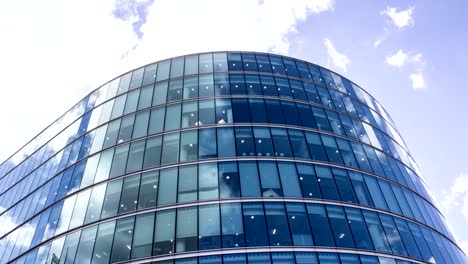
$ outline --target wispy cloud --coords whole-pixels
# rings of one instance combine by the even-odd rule
[[[339,68],[345,72],[347,71],[347,65],[351,63],[350,59],[343,53],[338,52],[333,44],[328,38],[324,38],[323,42],[327,49],[328,54],[328,58],[330,59],[334,66],[338,67]]]
[[[409,77],[412,83],[412,87],[415,89],[422,89],[426,88],[426,83],[422,72],[418,72],[414,73],[411,73]]]
[[[389,7],[388,6],[385,10],[381,11],[381,14],[389,17],[391,21],[396,27],[400,29],[404,28],[408,26],[412,26],[416,23],[415,22],[413,15],[414,15],[415,7],[409,7],[408,9],[400,11],[397,11],[397,8]]]
[[[459,209],[468,222],[468,173],[460,173],[458,177],[454,181],[448,191],[446,191],[446,194],[441,203],[442,208],[448,212],[453,209]]]
[[[396,67],[401,68],[406,64],[408,63],[412,63],[420,67],[424,65],[423,56],[421,53],[417,53],[413,55],[412,53],[403,51],[402,49],[399,49],[395,54],[387,56],[385,60],[385,62],[389,65]]]
[[[229,1],[210,0],[198,1],[168,0],[132,0],[128,2],[122,0],[78,1],[32,1],[28,3],[28,9],[24,9],[24,3],[10,1],[7,8],[0,9],[0,32],[5,32],[0,43],[0,81],[4,87],[0,101],[0,119],[11,127],[0,131],[0,137],[12,139],[2,145],[0,160],[11,154],[35,134],[46,126],[88,92],[116,75],[153,61],[187,53],[217,50],[250,50],[288,53],[299,22],[306,20],[309,16],[333,10],[334,0],[277,1],[273,0],[255,1],[247,0]],[[29,71],[25,79],[24,65],[35,71]],[[15,21],[15,30],[11,30],[11,21]]]
[[[373,45],[374,48],[377,48],[381,44],[388,38],[389,34],[389,30],[385,27],[383,31],[383,33],[378,36],[377,37],[374,42]]]

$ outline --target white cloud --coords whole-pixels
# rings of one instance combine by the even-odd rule
[[[373,47],[376,48],[381,45],[383,41],[384,41],[388,38],[389,34],[389,30],[385,27],[382,33],[378,36],[377,37],[373,44]]]
[[[345,72],[347,71],[347,65],[351,63],[351,62],[348,57],[344,54],[337,51],[332,42],[327,38],[325,38],[324,41],[324,45],[326,46],[329,58],[335,66],[339,68]]]
[[[1,74],[0,121],[10,129],[0,129],[0,138],[9,139],[2,141],[1,162],[90,91],[114,76],[141,65],[157,60],[186,53],[214,50],[240,50],[269,51],[286,54],[289,50],[291,36],[297,31],[297,23],[303,21],[310,15],[332,10],[334,4],[333,0],[278,1],[272,0],[257,1],[245,0],[227,2],[216,0],[193,1],[157,0],[151,5],[147,1],[133,0],[139,4],[126,7],[116,6],[115,0],[92,0],[72,1],[52,0],[44,2],[30,0],[25,2],[10,1],[0,7],[0,31],[2,38],[0,45],[0,69]],[[118,19],[115,14],[116,7],[126,11]],[[140,10],[141,5],[146,9]]]
[[[422,72],[418,72],[416,73],[411,73],[409,77],[412,83],[412,87],[415,89],[422,89],[426,88],[426,83],[423,75]]]
[[[400,68],[404,66],[408,59],[408,54],[403,51],[400,49],[394,55],[388,56],[386,57],[385,62],[390,65],[396,67]]]
[[[458,177],[454,181],[452,185],[448,191],[447,191],[445,196],[442,200],[441,204],[445,211],[448,212],[453,209],[461,210],[461,212],[468,221],[468,173],[460,173]]]
[[[382,15],[385,15],[389,17],[395,26],[401,29],[408,26],[413,26],[415,22],[414,17],[413,19],[413,14],[415,10],[415,7],[409,7],[408,9],[404,10],[398,12],[396,8],[387,7],[384,11],[381,12]]]

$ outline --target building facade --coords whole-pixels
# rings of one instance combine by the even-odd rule
[[[215,52],[176,57],[144,66],[122,75],[92,92],[8,159],[0,165],[0,263],[185,263],[468,263],[448,228],[444,217],[436,207],[418,168],[391,119],[380,103],[353,82],[324,68],[298,59],[263,53],[231,52]]]

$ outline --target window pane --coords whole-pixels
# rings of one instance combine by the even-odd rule
[[[214,71],[217,72],[223,72],[228,70],[227,59],[227,54],[225,53],[213,53],[214,65]]]
[[[265,100],[268,117],[270,123],[279,124],[284,124],[284,120],[283,113],[280,102],[275,100]]]
[[[157,212],[156,215],[155,229],[154,236],[153,255],[170,254],[174,252],[174,243],[175,237],[174,233],[175,229],[175,210],[162,210],[164,211]]]
[[[150,65],[149,65],[145,67],[143,79],[143,81],[142,85],[145,85],[154,82],[155,80],[157,68],[157,63],[155,63]]]
[[[208,73],[213,71],[213,61],[211,52],[206,54],[200,54],[199,57],[199,72],[200,74],[204,73]]]
[[[288,129],[289,138],[290,138],[291,145],[294,155],[295,158],[309,159],[311,158],[308,150],[306,141],[304,135],[302,131],[296,130]]]
[[[197,239],[197,207],[191,207],[187,208],[181,208],[177,210],[177,233],[176,248],[176,252],[180,252],[191,251],[197,250],[198,246]]]
[[[244,226],[246,238],[246,247],[257,246],[268,246],[268,239],[266,231],[266,226],[264,213],[262,203],[243,203],[243,212]]]
[[[169,78],[170,60],[164,60],[166,61],[159,62],[158,66],[157,71],[156,81],[159,81],[164,80]]]
[[[278,174],[277,167],[275,162],[261,161],[258,163],[260,175],[262,189],[262,193],[263,197],[277,197],[282,196],[281,186]]]
[[[160,136],[148,139],[147,141],[144,158],[143,167],[146,168],[155,166],[160,165],[160,161],[162,145],[162,137]]]
[[[166,131],[180,128],[181,112],[181,106],[180,104],[177,104],[173,105],[167,106],[166,115],[165,126],[164,128]]]
[[[343,164],[343,161],[340,152],[338,148],[334,137],[322,134],[321,135],[322,141],[326,151],[329,161],[334,163]]]
[[[150,172],[142,173],[141,182],[138,199],[138,209],[140,209],[157,206],[156,205],[156,201],[158,185],[159,175],[159,171],[152,171]]]
[[[220,228],[220,218],[219,205],[215,204],[215,205],[200,206],[199,209],[199,250],[214,249],[221,247]]]
[[[217,141],[218,153],[218,157],[231,157],[236,156],[235,140],[234,136],[234,132],[233,128],[218,128],[217,131]]]
[[[97,232],[97,226],[93,226],[82,230],[81,236],[75,259],[75,263],[90,263],[92,256],[92,251],[94,246],[96,234]]]
[[[194,98],[198,97],[198,90],[199,92],[198,83],[198,77],[190,77],[184,79],[184,85],[183,83],[184,89],[183,94],[183,98],[186,99]]]
[[[311,157],[312,160],[315,160],[328,161],[319,134],[310,132],[305,132],[306,140],[308,144],[309,150]]]
[[[197,200],[198,187],[197,178],[197,165],[186,166],[180,167],[179,171],[179,175],[178,196],[178,202],[194,201]]]
[[[111,258],[111,262],[124,261],[130,259],[130,253],[132,241],[132,234],[134,226],[134,217],[127,217],[129,218],[117,219],[116,226]]]
[[[180,57],[176,58],[173,58],[171,62],[170,74],[170,78],[175,78],[179,77],[183,75],[184,67],[184,57]]]
[[[111,216],[116,215],[119,207],[120,196],[122,187],[122,181],[121,179],[116,181],[111,182],[108,184],[104,200],[101,218],[106,218]]]
[[[247,127],[237,127],[235,128],[236,136],[236,141],[237,155],[240,156],[251,156],[255,155],[254,142],[251,128]]]
[[[179,142],[180,134],[178,131],[177,133],[165,134],[163,138],[163,145],[161,159],[161,164],[168,164],[175,163],[179,161]]]
[[[361,213],[361,210],[353,208],[345,208],[346,216],[348,220],[349,226],[353,235],[355,243],[357,248],[360,249],[375,250],[371,239],[365,222]]]
[[[165,110],[167,110],[163,107],[159,108],[158,108],[151,110],[151,114],[149,124],[149,129],[148,134],[153,134],[158,133],[163,131],[164,123],[163,121],[165,116]]]
[[[246,161],[248,162],[239,162],[240,181],[242,197],[257,197],[261,196],[260,193],[260,186],[257,166],[257,162],[252,162]]]
[[[375,177],[369,176],[366,175],[364,178],[366,182],[374,203],[376,207],[386,210],[388,210],[387,204],[386,203],[379,186]]]
[[[392,217],[388,215],[380,214],[379,215],[380,219],[382,223],[383,228],[387,237],[388,241],[393,253],[401,255],[407,255],[407,253],[404,246],[398,231]]]
[[[134,125],[132,138],[134,139],[137,138],[148,135],[147,134],[149,120],[149,116],[150,112],[149,111],[145,111],[143,112],[137,113],[135,119],[135,123]]]
[[[198,72],[198,55],[190,55],[185,57],[185,73],[183,74],[188,75],[197,74]]]
[[[153,90],[153,86],[149,86],[141,89],[141,93],[139,99],[138,106],[138,110],[139,110],[150,107],[152,102]]]
[[[296,168],[294,163],[278,162],[278,167],[280,175],[281,183],[283,190],[283,192],[284,196],[291,197],[302,197],[300,185],[299,185],[297,173]]]
[[[228,204],[221,204],[222,236],[223,248],[240,247],[245,247],[244,237],[244,233],[242,216],[241,203],[230,203]]]
[[[124,178],[123,186],[122,190],[122,194],[120,202],[119,210],[119,214],[136,210],[138,199],[138,195],[140,180],[140,175],[136,175],[130,177]]]
[[[339,201],[341,200],[338,193],[337,188],[330,169],[329,167],[321,166],[317,165],[315,167],[317,175],[320,188],[324,199],[335,200]]]
[[[104,264],[109,262],[109,253],[111,250],[112,243],[114,232],[115,224],[115,220],[110,222],[104,223],[99,225],[94,248],[92,259],[92,264]]]
[[[255,144],[256,152],[258,156],[272,156],[274,152],[273,145],[273,143],[271,139],[270,129],[266,127],[254,127],[253,130],[255,140]]]
[[[102,206],[103,204],[106,191],[106,184],[102,184],[93,188],[92,191],[90,198],[85,219],[85,223],[89,223],[98,220],[101,213]],[[63,216],[63,211],[62,214]]]
[[[218,164],[219,170],[220,198],[240,197],[239,175],[237,166],[237,162],[227,162]]]
[[[110,174],[110,178],[114,177],[119,176],[124,174],[126,165],[127,158],[128,156],[129,144],[125,144],[127,145],[120,146],[115,149],[115,151],[111,169]]]
[[[357,200],[352,186],[347,173],[346,170],[339,169],[337,168],[333,168],[332,170],[337,187],[342,201],[348,202],[357,203]]]
[[[199,174],[198,172],[199,179],[199,200],[219,198],[218,191],[218,176],[217,167],[216,163],[210,163],[206,164],[199,164]]]
[[[169,85],[167,99],[168,102],[179,100],[181,100],[182,99],[183,83],[182,79],[177,79],[179,80],[171,80],[169,83]]]
[[[181,138],[180,157],[180,161],[196,160],[198,157],[198,139],[197,130],[194,130],[190,131],[185,131],[181,133]]]
[[[221,124],[232,123],[233,121],[232,109],[231,104],[231,100],[229,99],[216,99],[216,110],[215,108],[216,114],[216,120],[215,120],[217,124]]]
[[[247,99],[232,99],[232,107],[233,119],[235,123],[249,123],[250,121],[250,116],[249,105]]]
[[[374,244],[376,250],[381,251],[387,252],[391,252],[388,242],[383,229],[381,225],[380,221],[376,213],[367,211],[363,211],[363,215],[366,222],[372,240]]]
[[[168,86],[168,82],[162,82],[164,83],[159,83],[155,85],[153,99],[152,105],[158,105],[166,103],[167,94]]]
[[[213,158],[217,157],[217,151],[216,144],[213,144],[213,142],[216,142],[216,129],[212,128],[213,129],[203,129],[199,130],[199,157],[200,159]]]
[[[371,197],[363,178],[361,174],[356,172],[348,171],[349,175],[357,198],[359,203],[365,205],[369,206],[373,206],[372,198]]]
[[[142,168],[144,149],[145,151],[145,140],[141,140],[130,144],[129,157],[127,163],[126,172],[132,172],[138,170]]]
[[[327,215],[325,209],[323,205],[313,204],[308,204],[307,209],[309,216],[309,218],[314,239],[317,246],[329,246],[334,247],[335,245],[333,240],[333,236],[330,228]]]
[[[213,75],[201,75],[203,76],[199,76],[199,97],[204,97],[213,96],[214,94],[214,86]]]
[[[335,242],[337,247],[353,248],[355,247],[351,233],[348,226],[348,223],[345,217],[344,212],[342,207],[328,205],[326,206],[331,226],[333,231],[334,237]]]
[[[158,205],[170,204],[176,202],[177,186],[177,177],[178,175],[177,168],[172,168],[168,169],[165,169],[160,171],[159,188],[158,201]]]
[[[322,198],[318,184],[317,178],[315,172],[313,165],[309,164],[297,164],[297,169],[299,176],[300,183],[302,187],[303,195],[304,198],[318,198],[318,199]]]
[[[271,128],[271,133],[275,150],[275,156],[284,157],[292,157],[292,153],[289,140],[286,129],[275,128]]]
[[[306,211],[304,205],[299,203],[286,203],[286,207],[288,215],[289,226],[291,231],[293,246],[313,246],[312,235]]]
[[[147,214],[139,215],[136,216],[134,236],[133,239],[132,253],[131,257],[132,259],[144,257],[151,256],[152,248],[153,235],[154,219],[154,213]]]

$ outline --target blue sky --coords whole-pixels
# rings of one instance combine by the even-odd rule
[[[215,0],[187,1],[134,0],[70,1],[57,0],[35,1],[5,1],[0,6],[0,67],[1,73],[0,121],[2,125],[0,131],[0,161],[5,159],[90,91],[120,73],[153,61],[187,53],[214,50],[245,50],[274,52],[304,59],[332,69],[358,83],[378,99],[390,113],[423,173],[462,247],[468,252],[468,159],[467,150],[468,112],[466,107],[468,74],[468,34],[466,28],[468,24],[468,2],[463,0],[433,1],[377,1],[373,0],[345,1],[322,0],[282,1],[269,0],[259,1],[246,0],[226,1]]]

